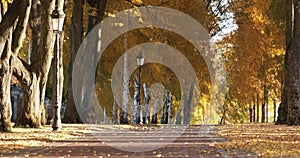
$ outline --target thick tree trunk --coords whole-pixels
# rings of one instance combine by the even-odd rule
[[[0,117],[1,123],[0,121],[1,126],[0,127],[0,131],[7,132],[11,131],[12,128],[11,123],[11,107],[10,90],[10,86],[12,73],[11,69],[10,60],[10,52],[5,52],[3,53],[7,55],[3,58],[3,57],[4,56],[0,57],[4,59],[1,59],[0,72],[1,77],[0,78],[0,85],[1,89],[0,94]]]
[[[68,92],[68,100],[67,105],[66,112],[62,121],[66,123],[82,123],[82,122],[76,109],[76,108],[73,96],[72,87],[72,79],[73,61],[75,60],[77,52],[82,42],[83,34],[83,9],[84,1],[82,0],[73,0],[73,6],[72,21],[70,31],[70,55],[70,60],[68,74],[69,85]]]
[[[292,16],[293,18],[292,5],[293,0],[286,0],[286,11],[287,9],[286,18],[286,46],[285,63],[285,69],[286,73],[288,70],[289,56],[288,47],[290,47],[292,38],[292,33],[294,28],[293,23]],[[281,102],[278,109],[278,115],[276,124],[285,124],[287,123],[288,107],[288,99],[287,95],[288,91],[288,87],[289,79],[286,74],[284,79],[283,86],[283,91],[281,97]]]
[[[31,85],[29,86],[24,89],[25,86],[23,86],[24,93],[23,96],[23,100],[24,104],[21,110],[18,111],[18,117],[17,117],[15,126],[25,126],[27,125],[32,128],[39,128],[41,124],[41,117],[40,98],[40,91],[39,84],[40,78],[37,77],[37,75],[34,75],[31,79]]]
[[[16,62],[14,62],[14,74],[18,79],[20,81],[23,88],[28,94],[28,98],[24,99],[24,103],[23,114],[18,116],[16,123],[16,125],[21,126],[26,126],[35,127],[40,126],[44,119],[44,103],[46,84],[51,63],[53,51],[54,39],[52,28],[51,29],[52,24],[51,17],[49,16],[54,8],[54,1],[46,0],[41,2],[43,9],[41,13],[43,15],[41,18],[42,28],[42,32],[40,38],[41,43],[37,49],[36,53],[32,55],[32,65],[28,65],[19,59],[16,59]],[[39,120],[39,123],[36,121]]]
[[[292,4],[292,7],[294,11],[293,14],[292,19],[293,25],[292,36],[290,45],[287,46],[288,56],[288,61],[289,61],[287,65],[288,67],[287,71],[288,85],[288,95],[287,93],[288,101],[288,116],[287,121],[288,125],[300,125],[300,76],[299,72],[300,66],[300,54],[299,56],[300,50],[300,9],[299,11],[300,5],[300,0],[294,0]]]
[[[0,131],[8,132],[12,130],[11,121],[11,104],[10,91],[10,87],[12,72],[13,54],[19,51],[20,45],[23,41],[24,27],[26,28],[27,22],[26,14],[30,8],[30,1],[25,1],[18,0],[20,1],[13,1],[7,12],[4,15],[4,13],[1,1],[1,6],[0,41],[0,76],[1,74],[0,83],[0,116],[1,122]],[[14,26],[17,18],[19,18],[16,28],[13,31],[13,26]],[[14,41],[11,39],[14,38]],[[2,17],[3,14],[3,19]]]
[[[39,0],[32,0],[32,8],[30,13],[30,17],[29,24],[32,31],[32,40],[31,44],[32,46],[31,54],[29,57],[28,55],[29,61],[36,61],[37,57],[39,54],[39,48],[41,44],[41,40],[42,30],[41,32],[42,26],[42,14],[41,14],[43,10],[42,9],[41,1]],[[45,110],[43,106],[41,105],[41,124],[44,125],[46,124],[45,114]],[[44,94],[41,94],[40,104],[44,104],[42,103],[44,99]],[[28,63],[29,65],[31,64],[29,63]]]

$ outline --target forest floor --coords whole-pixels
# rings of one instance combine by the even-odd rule
[[[280,125],[280,126],[269,124],[247,124],[235,125],[213,126],[164,126],[162,125],[150,126],[112,125],[102,125],[95,128],[85,125],[70,125],[64,124],[61,132],[52,132],[51,126],[46,126],[40,129],[20,128],[14,128],[12,133],[0,133],[0,157],[11,157],[15,156],[20,157],[38,156],[45,157],[91,156],[110,157],[217,157],[215,156],[224,157],[300,157],[300,127],[295,127]],[[129,152],[133,150],[137,152]]]

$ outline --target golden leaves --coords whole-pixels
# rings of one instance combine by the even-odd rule
[[[218,148],[222,148],[229,151],[233,149],[241,149],[253,152],[260,156],[267,157],[293,157],[300,154],[300,127],[282,126],[267,124],[249,124],[247,125],[231,125],[221,126],[217,128],[221,131],[218,134],[226,138],[230,141],[220,143],[215,146]]]
[[[76,127],[67,124],[68,128],[63,128],[61,132],[52,132],[52,128],[48,126],[45,127],[41,129],[23,128],[13,128],[13,132],[11,133],[1,133],[0,138],[0,148],[2,153],[16,153],[18,149],[20,149],[30,147],[46,146],[46,144],[54,141],[69,140],[67,139],[77,138],[82,136],[85,130],[85,127],[81,126],[80,125]]]
[[[136,5],[142,5],[143,3],[143,1],[141,0],[132,0],[132,3]]]

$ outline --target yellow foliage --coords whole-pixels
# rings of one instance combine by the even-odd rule
[[[136,5],[142,5],[143,3],[143,1],[141,0],[132,0],[132,4],[133,3]]]
[[[112,13],[108,12],[107,15],[109,17],[115,17],[116,15]]]

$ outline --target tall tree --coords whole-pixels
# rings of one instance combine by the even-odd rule
[[[22,43],[24,39],[25,33],[26,28],[29,17],[29,13],[31,5],[31,0],[14,0],[5,14],[2,10],[0,14],[4,14],[0,26],[1,30],[0,31],[0,77],[1,75],[0,82],[0,106],[1,124],[0,131],[5,131],[3,132],[11,131],[11,121],[10,123],[11,115],[11,108],[10,91],[10,87],[12,72],[12,66],[11,64],[15,62],[16,56],[18,53]],[[5,1],[1,1],[1,11],[3,8],[3,3],[7,3]],[[17,24],[15,28],[14,26],[17,20]]]
[[[36,49],[35,54],[32,54],[31,60],[33,64],[29,65],[26,62],[19,58],[17,58],[13,65],[14,74],[18,79],[21,84],[24,91],[24,103],[22,108],[16,120],[16,126],[22,126],[39,127],[44,116],[43,114],[46,85],[48,79],[48,75],[51,63],[53,57],[54,37],[52,26],[52,21],[50,15],[54,9],[55,1],[49,0],[41,1],[42,12],[40,12],[42,28],[40,37],[40,45]]]
[[[288,69],[289,59],[289,55],[288,46],[290,46],[292,39],[293,35],[292,37],[294,27],[293,20],[293,1],[286,0],[285,2],[286,16],[285,14],[286,22],[286,47],[285,62],[285,69],[286,73],[283,84],[283,91],[281,95],[281,102],[278,109],[278,115],[276,124],[285,124],[287,123],[288,109],[288,91],[289,91],[288,87],[289,79],[287,75]]]
[[[237,30],[233,33],[231,37],[225,40],[233,45],[233,50],[230,50],[224,54],[225,64],[228,76],[227,81],[230,90],[228,92],[233,93],[233,97],[237,100],[232,99],[232,101],[240,103],[241,106],[239,111],[242,115],[245,111],[245,105],[250,102],[255,95],[263,96],[261,98],[262,102],[267,102],[264,98],[264,84],[268,88],[270,97],[278,98],[280,96],[276,96],[275,90],[278,90],[282,81],[283,70],[282,67],[284,59],[284,39],[282,27],[283,22],[276,19],[279,18],[272,13],[275,12],[280,12],[280,8],[272,8],[275,6],[273,1],[279,1],[281,0],[264,1],[255,0],[251,1],[235,1],[235,2],[232,8],[236,22],[238,26]],[[257,111],[256,115],[257,121],[260,114]],[[261,108],[256,107],[256,110],[260,110]],[[259,106],[258,102],[255,106]]]
[[[74,20],[72,17],[72,23],[77,24],[76,28],[79,29],[75,34],[75,31],[73,37],[76,38],[76,41],[72,42],[72,36],[71,39],[71,50],[71,55],[70,66],[72,67],[74,61],[76,56],[77,51],[81,43],[83,34],[83,29],[81,29],[83,26],[82,16],[83,16],[81,11],[83,11],[82,8],[83,2],[81,1],[75,2],[75,0],[73,1],[74,5],[76,2],[76,6],[73,6],[73,11],[79,11],[75,14],[73,14],[74,18]],[[106,5],[106,0],[87,0],[87,3],[90,5],[91,9],[89,10],[88,25],[88,32],[92,30],[95,26],[101,22],[104,16],[104,12]],[[82,122],[82,121],[79,117],[74,101],[72,94],[71,88],[72,84],[72,78],[70,78],[69,86],[69,94],[67,107],[65,116],[63,120],[63,121],[67,122],[78,123]],[[84,103],[83,104],[87,106],[89,101],[92,94],[89,93],[93,85],[92,84],[94,83],[88,83],[86,86],[84,91],[87,92],[84,99]],[[69,70],[69,76],[71,76],[72,71]],[[85,77],[91,77],[89,76],[85,76],[82,78],[84,81]],[[75,21],[76,16],[77,17],[79,18]],[[73,28],[71,29],[75,29],[74,25]],[[82,37],[78,39],[77,40],[78,37]],[[76,30],[72,30],[70,31],[74,31]]]
[[[63,119],[63,122],[70,123],[78,123],[82,122],[76,109],[76,107],[74,101],[72,89],[72,77],[73,63],[75,59],[78,50],[81,44],[83,36],[84,31],[83,28],[83,10],[84,0],[73,0],[73,4],[72,19],[70,31],[70,58],[68,74],[69,85],[68,92],[68,100],[66,110],[66,112]]]
[[[288,10],[292,9],[292,13],[290,17],[288,17],[288,21],[291,21],[292,26],[289,31],[291,31],[289,43],[287,43],[287,60],[288,58],[287,67],[287,72],[286,74],[288,91],[287,94],[288,112],[287,123],[290,125],[300,125],[300,71],[299,73],[300,65],[300,54],[299,56],[300,50],[300,8],[300,0],[292,0],[292,1],[288,6]]]

